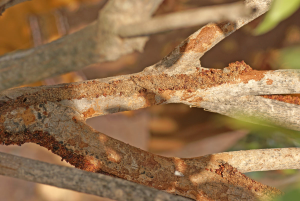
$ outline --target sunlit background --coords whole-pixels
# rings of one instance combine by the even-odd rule
[[[88,124],[99,131],[137,147],[158,154],[166,156],[193,157],[226,151],[268,148],[297,147],[300,142],[299,132],[276,127],[268,127],[242,122],[197,108],[193,108],[180,104],[170,104],[157,106],[136,111],[132,111],[92,118],[87,121]],[[211,68],[224,68],[231,62],[243,60],[254,69],[267,70],[286,68],[300,68],[300,10],[296,7],[284,9],[278,0],[279,7],[286,12],[281,15],[275,6],[263,23],[264,17],[260,17],[225,39],[202,57],[201,66]],[[7,9],[0,18],[0,55],[45,44],[76,31],[84,27],[97,19],[98,13],[105,4],[106,0],[32,0]],[[187,37],[202,26],[172,31],[151,36],[143,53],[134,53],[121,57],[118,61],[92,65],[85,68],[78,72],[74,72],[30,84],[29,86],[49,85],[93,79],[138,72],[157,62],[165,56],[177,45]],[[89,200],[110,200],[71,191],[11,178],[0,176],[0,200],[11,201],[57,201],[70,200],[74,201]],[[259,182],[287,191],[298,186],[300,179],[300,172],[296,170],[285,170],[283,171],[255,172],[246,174]],[[30,143],[20,146],[0,146],[0,151],[57,164],[70,166],[65,162],[61,162],[60,158],[44,148],[34,144]],[[159,15],[202,6],[234,2],[231,0],[165,0],[154,15]],[[288,2],[300,2],[299,0],[292,0]]]

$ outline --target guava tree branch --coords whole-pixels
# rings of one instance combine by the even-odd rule
[[[169,55],[160,62],[146,69],[141,73],[104,79],[46,87],[26,88],[8,90],[2,93],[0,99],[0,141],[7,145],[12,144],[22,144],[28,142],[34,142],[49,149],[76,167],[88,171],[105,173],[172,193],[199,200],[219,199],[221,197],[250,200],[259,197],[270,201],[273,196],[280,194],[277,190],[260,184],[243,176],[235,169],[225,162],[212,160],[206,157],[187,159],[161,157],[141,150],[107,136],[94,130],[85,124],[85,120],[90,117],[126,110],[133,110],[157,104],[180,102],[194,106],[203,107],[203,103],[210,102],[227,97],[251,96],[274,93],[269,85],[278,86],[277,92],[284,93],[297,92],[297,79],[298,72],[281,72],[277,71],[263,72],[253,70],[243,62],[237,62],[222,70],[202,68],[197,60],[218,41],[237,28],[234,24],[227,22],[219,24],[210,24],[198,31],[180,45]],[[219,190],[225,188],[227,189],[225,194],[220,194]],[[102,43],[109,41],[114,42],[113,38]],[[287,84],[287,78],[292,81]],[[291,82],[296,86],[291,86]]]
[[[260,124],[274,125],[283,127],[288,128],[294,130],[300,131],[300,124],[299,126],[300,116],[299,114],[300,110],[300,98],[298,97],[278,95],[266,95],[262,96],[251,96],[231,97],[213,98],[208,101],[205,100],[199,104],[209,111],[214,112],[228,116],[238,119]],[[299,93],[298,89],[295,93]]]
[[[107,3],[100,13],[98,21],[90,25],[80,31],[60,39],[51,43],[27,50],[14,52],[0,57],[0,91],[13,87],[34,82],[49,77],[77,70],[94,63],[98,63],[115,60],[121,56],[136,51],[142,51],[148,37],[120,38],[118,31],[122,26],[147,21],[160,3],[162,0],[157,0],[149,2],[135,0],[123,2],[112,0]],[[252,20],[266,12],[269,8],[270,0],[247,0],[245,3],[246,7],[256,8],[256,12],[249,16],[241,18],[231,22],[216,24],[209,24],[192,35],[184,42],[186,45],[180,51],[176,49],[173,53],[173,60],[165,67],[176,66],[176,62],[180,57],[184,57],[184,62],[190,66],[200,67],[199,59],[207,51],[227,36]],[[189,70],[188,69],[181,69],[182,71]]]
[[[241,151],[227,152],[215,154],[212,155],[216,160],[219,159],[224,161],[237,168],[240,172],[247,173],[245,172],[264,171],[276,170],[293,169],[300,169],[299,160],[300,148],[278,148],[274,149],[263,149],[249,150]]]
[[[46,184],[62,188],[95,195],[116,200],[125,201],[135,200],[142,201],[168,200],[173,201],[188,201],[189,199],[179,196],[172,195],[165,192],[124,180],[106,175],[89,172],[74,168],[66,167],[47,163],[22,157],[12,155],[4,153],[0,153],[0,175],[2,175],[39,183]]]
[[[0,100],[4,103],[0,109],[3,115],[7,115],[14,110],[25,107],[32,107],[35,105],[44,104],[48,111],[54,110],[47,102],[71,108],[85,119],[91,117],[129,110],[134,110],[160,104],[175,103],[183,103],[191,106],[204,108],[211,111],[231,116],[236,116],[259,117],[260,114],[266,120],[274,120],[277,125],[299,130],[298,119],[298,105],[261,97],[256,97],[257,95],[278,94],[291,94],[300,92],[299,78],[300,70],[259,71],[253,70],[243,62],[236,62],[223,69],[216,69],[194,68],[185,73],[177,73],[177,69],[170,68],[167,72],[160,73],[158,64],[140,73],[129,75],[67,84],[63,84],[55,86],[44,86],[32,88],[24,88],[9,90],[2,93]],[[163,66],[170,61],[164,60],[165,61],[159,64]]]
[[[76,169],[47,163],[12,155],[4,153],[0,153],[0,174],[2,175],[39,183],[47,184],[58,187],[77,191],[117,200],[155,200],[159,198],[162,200],[189,200],[185,198],[176,196],[144,186],[134,183],[101,174],[97,174]],[[218,160],[224,163],[228,163],[237,168],[241,172],[266,171],[271,170],[294,169],[299,169],[299,160],[300,148],[283,148],[281,149],[268,149],[252,150],[229,152],[215,154],[204,156],[214,160]]]
[[[225,162],[209,157],[202,157],[189,159],[158,156],[131,146],[127,144],[114,139],[94,130],[84,123],[84,118],[71,108],[48,101],[47,103],[42,103],[38,105],[21,108],[9,113],[9,117],[1,116],[0,125],[0,141],[7,145],[14,144],[20,145],[27,142],[32,142],[47,148],[71,164],[80,169],[92,172],[104,173],[138,183],[197,200],[215,200],[223,197],[239,199],[252,200],[258,197],[267,200],[271,200],[276,196],[280,194],[279,190],[258,183],[248,178],[243,175],[230,165]],[[220,194],[220,189],[228,189],[222,194]],[[25,99],[19,99],[21,103]]]
[[[51,86],[45,86],[30,88],[23,88],[8,90],[1,94],[0,141],[7,145],[12,144],[22,144],[28,142],[34,142],[49,149],[76,167],[85,170],[93,172],[103,172],[114,176],[169,192],[195,199],[216,197],[219,193],[201,185],[205,180],[208,185],[219,186],[215,189],[219,189],[225,185],[233,191],[238,191],[234,186],[244,186],[243,194],[250,197],[259,195],[247,189],[250,184],[248,179],[237,173],[234,177],[225,181],[219,171],[225,169],[229,171],[233,170],[231,166],[204,158],[183,159],[177,158],[168,158],[151,154],[109,137],[94,130],[85,124],[85,120],[90,117],[126,110],[133,110],[159,104],[174,103],[183,103],[193,106],[204,107],[212,110],[216,108],[215,102],[219,101],[219,108],[231,105],[229,100],[241,97],[255,97],[262,94],[299,93],[299,71],[295,70],[267,71],[257,71],[253,70],[243,62],[237,62],[222,70],[197,68],[184,73],[178,73],[176,68],[171,68],[161,73],[159,64],[140,73],[97,80]],[[296,113],[293,117],[276,115],[281,112],[276,108],[270,109],[271,104],[265,104],[266,110],[266,115],[271,114],[279,121],[291,123],[295,119]],[[248,102],[257,106],[258,103],[246,98],[244,103],[233,103],[231,109],[226,109],[230,112],[239,107],[243,107]],[[268,197],[264,192],[271,191],[276,195],[276,191],[263,186],[259,192]],[[160,64],[164,66],[169,62],[167,57]],[[257,97],[274,103],[279,101],[265,98]],[[244,113],[251,114],[252,110],[245,110]],[[290,103],[281,103],[291,107]],[[235,179],[242,183],[234,183]],[[214,105],[209,108],[208,103]],[[253,107],[257,111],[257,107]]]

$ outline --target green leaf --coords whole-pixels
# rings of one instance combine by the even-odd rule
[[[295,46],[297,47],[291,47],[283,49],[280,52],[279,60],[279,64],[282,68],[293,69],[299,69],[300,67],[300,46]]]
[[[297,10],[300,5],[300,0],[274,0],[270,10],[266,15],[264,19],[254,31],[254,34],[258,35],[261,34],[265,33],[274,28],[278,23],[287,18],[291,15]]]
[[[251,133],[256,134],[261,137],[267,138],[270,139],[285,139],[285,143],[294,144],[294,146],[299,145],[300,141],[300,132],[273,125],[269,122],[255,118],[251,118],[244,116],[241,115],[239,120],[232,118],[219,117],[219,121],[221,122],[225,125],[234,130],[241,129],[246,129],[250,131]],[[259,147],[260,145],[261,144],[252,143],[247,145],[247,149],[257,148],[266,148],[264,147]],[[267,146],[274,147],[280,147],[281,145],[277,142],[273,142],[269,141]]]
[[[294,175],[298,173],[298,170],[294,169],[286,169],[281,171],[283,172],[283,173],[287,175]]]
[[[298,189],[295,189],[291,190],[285,193],[282,197],[275,199],[275,201],[299,201],[300,194],[300,190]]]

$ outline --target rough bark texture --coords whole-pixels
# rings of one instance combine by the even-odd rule
[[[175,196],[161,191],[124,180],[101,174],[98,174],[80,170],[78,169],[51,164],[25,158],[3,153],[0,153],[0,173],[1,175],[13,177],[29,181],[41,183],[86,193],[121,201],[130,201],[134,200],[141,201],[188,201],[189,199],[179,196]]]
[[[2,93],[0,100],[3,105],[0,109],[3,117],[15,110],[20,108],[43,104],[47,111],[53,111],[52,104],[67,107],[75,111],[84,119],[100,115],[129,110],[134,110],[160,104],[175,103],[183,103],[191,106],[202,107],[211,111],[239,118],[243,116],[259,118],[259,114],[263,120],[267,120],[282,126],[298,130],[300,129],[297,123],[297,110],[299,106],[268,98],[258,97],[254,95],[273,94],[288,94],[300,92],[299,81],[299,70],[261,71],[252,70],[249,66],[242,62],[236,62],[223,69],[207,69],[194,67],[190,72],[184,73],[178,73],[170,70],[165,73],[160,73],[155,69],[147,69],[140,73],[129,75],[75,83],[39,87],[8,90]],[[72,118],[68,114],[61,114],[67,118]],[[169,61],[166,59],[162,66]]]
[[[30,181],[46,184],[78,191],[105,197],[118,200],[132,200],[133,198],[143,200],[188,200],[184,198],[172,196],[153,189],[138,185],[127,181],[114,178],[100,174],[96,174],[80,170],[46,163],[20,157],[9,155],[11,154],[0,153],[0,174]],[[300,148],[285,148],[283,149],[266,149],[229,152],[207,155],[206,157],[224,164],[228,163],[235,167],[237,167],[238,171],[245,172],[273,170],[288,169],[299,169],[299,158]]]
[[[41,117],[39,122],[38,117],[32,122],[35,117],[30,109],[22,114],[19,113],[20,118],[13,117],[11,120],[17,123],[25,120],[23,126],[24,130],[16,131],[0,130],[1,140],[5,145],[14,144],[22,144],[26,142],[34,142],[49,149],[54,153],[61,156],[65,160],[78,168],[92,172],[104,173],[131,181],[149,186],[161,190],[199,200],[239,200],[243,199],[248,200],[256,200],[259,198],[263,200],[270,200],[281,193],[278,190],[261,184],[246,177],[234,168],[221,160],[216,160],[210,156],[187,159],[162,157],[146,152],[114,139],[93,130],[74,116],[72,121],[57,117],[61,114],[56,106],[57,114],[52,113],[48,114],[57,122],[53,122],[51,119]],[[42,123],[40,121],[44,121],[43,125],[48,124],[48,130],[46,127],[39,131],[38,125]],[[68,109],[63,109],[64,113],[69,113]],[[57,129],[54,132],[54,125]]]
[[[223,160],[223,162],[226,162],[235,167],[242,173],[258,171],[276,170],[291,169],[300,169],[300,148],[283,148],[279,149],[264,149],[250,150],[220,153],[211,155],[212,158]]]
[[[201,102],[201,106],[206,109],[210,111],[215,112],[235,118],[252,122],[257,123],[261,123],[280,126],[299,131],[300,129],[299,123],[300,119],[299,117],[300,107],[299,105],[288,103],[271,98],[265,98],[257,96],[243,96],[237,97],[223,98],[206,101]],[[287,96],[288,99],[292,98],[291,96]],[[295,98],[296,99],[299,103],[299,98]],[[268,95],[268,97],[272,97],[272,95]]]
[[[272,200],[275,196],[280,194],[279,190],[261,184],[250,179],[241,174],[231,163],[230,156],[222,154],[220,158],[212,155],[188,159],[184,158],[164,157],[152,154],[116,140],[94,130],[85,124],[85,120],[90,117],[128,110],[134,110],[159,104],[176,103],[183,103],[193,106],[200,107],[223,114],[236,117],[245,115],[257,117],[257,105],[262,104],[260,111],[264,111],[263,119],[272,120],[281,125],[292,128],[298,129],[295,118],[289,118],[287,113],[281,113],[280,109],[295,107],[295,114],[298,106],[276,100],[272,100],[272,96],[264,97],[256,97],[260,95],[294,93],[300,93],[299,80],[299,71],[294,70],[278,71],[255,71],[243,62],[236,62],[221,70],[215,69],[207,69],[200,66],[199,58],[221,40],[256,17],[267,11],[271,1],[246,1],[247,6],[257,6],[257,12],[250,17],[238,19],[234,22],[225,22],[217,24],[209,24],[193,34],[160,62],[136,74],[61,85],[7,90],[0,94],[0,141],[6,145],[30,142],[36,143],[47,148],[76,167],[86,171],[103,173],[197,200]],[[102,61],[113,60],[120,56],[142,48],[146,40],[142,38],[119,39],[116,32],[122,24],[132,23],[149,18],[151,14],[160,1],[137,1],[122,1],[124,5],[115,1],[110,1],[100,15],[98,20],[99,26],[95,24],[73,35],[50,44],[56,51],[51,51],[44,46],[18,54],[2,57],[0,61],[1,81],[8,78],[6,73],[10,71],[24,73],[23,71],[12,70],[11,66],[21,67],[28,66],[36,61],[36,65],[43,65],[44,59],[52,60],[58,52],[64,56],[57,58],[61,65],[68,66],[79,60],[79,66],[84,64],[90,56],[96,53],[102,57],[96,58]],[[86,57],[75,57],[81,48],[85,47],[88,42],[94,49],[85,51]],[[62,46],[76,36],[82,46],[78,45],[71,48]],[[13,85],[5,85],[0,82],[3,90]],[[81,39],[82,33],[91,34]],[[139,10],[137,6],[144,6],[143,11]],[[134,16],[131,10],[125,9],[134,7]],[[71,58],[77,60],[70,62],[67,58]],[[96,29],[102,38],[95,34]],[[242,113],[238,113],[240,108],[244,109]],[[129,17],[123,19],[124,14]],[[274,108],[272,104],[278,104]]]
[[[31,88],[23,88],[6,91],[1,97],[0,140],[5,144],[22,144],[28,142],[34,142],[49,149],[76,167],[88,171],[105,173],[172,193],[199,200],[205,200],[226,199],[230,200],[239,199],[254,200],[259,197],[267,200],[280,192],[269,187],[262,185],[243,176],[235,169],[226,163],[219,160],[212,160],[210,156],[198,158],[186,159],[161,157],[141,150],[109,137],[92,129],[83,122],[88,118],[97,115],[146,107],[156,104],[180,102],[200,107],[207,102],[213,104],[215,100],[223,100],[224,97],[233,99],[242,95],[258,95],[262,93],[274,93],[269,87],[271,77],[273,81],[271,85],[278,86],[276,92],[283,92],[292,88],[297,91],[297,72],[279,71],[262,72],[253,70],[243,62],[237,62],[222,70],[206,69],[199,69],[195,68],[194,72],[189,72],[185,74],[152,73],[148,71],[137,74],[84,82]],[[285,79],[290,79],[294,81],[294,85],[285,86]],[[274,100],[258,97],[270,101]],[[286,120],[283,116],[280,120]]]

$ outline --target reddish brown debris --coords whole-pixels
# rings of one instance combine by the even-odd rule
[[[35,122],[36,118],[35,120],[35,115],[32,113],[31,109],[27,108],[21,115],[22,118],[26,126],[27,126],[32,123]]]
[[[251,192],[253,193],[259,191],[260,191],[265,194],[271,193],[270,192],[270,190],[277,191],[279,191],[274,188],[265,186],[260,183],[259,183],[252,179],[247,177],[241,173],[235,168],[231,166],[227,163],[223,163],[225,164],[221,164],[219,169],[216,170],[216,173],[220,175],[231,184],[244,188],[248,189],[250,193]]]
[[[159,75],[134,75],[128,78],[130,79],[112,81],[109,83],[105,83],[96,80],[92,81],[83,82],[79,84],[73,84],[65,85],[63,84],[58,87],[42,89],[39,91],[29,94],[25,94],[2,104],[3,105],[0,109],[1,113],[4,114],[13,109],[11,108],[28,107],[32,105],[38,105],[42,103],[53,102],[58,102],[62,100],[69,100],[87,98],[89,99],[99,97],[99,94],[105,97],[108,96],[118,96],[131,97],[135,95],[144,97],[146,101],[144,107],[148,107],[157,104],[155,98],[156,94],[161,97],[160,104],[166,101],[171,97],[172,97],[176,90],[186,90],[187,94],[195,91],[198,89],[206,89],[224,84],[234,84],[240,82],[246,83],[250,80],[254,80],[259,81],[264,77],[265,71],[256,71],[242,61],[229,64],[229,66],[223,69],[212,69],[197,71],[192,74],[169,75],[164,73]],[[83,113],[86,118],[92,116],[94,111],[91,108]]]
[[[184,45],[180,47],[180,52],[191,52],[189,51],[205,53],[215,42],[217,38],[221,35],[225,35],[230,32],[232,32],[235,28],[235,27],[232,23],[226,22],[222,22],[224,23],[216,24],[210,24],[201,29],[199,33],[196,38],[186,40]]]
[[[152,92],[147,90],[148,89],[141,89],[139,92],[139,96],[141,96],[145,98],[146,102],[144,106],[145,107],[149,107],[156,104],[155,96],[156,94]]]
[[[95,115],[96,111],[92,108],[89,108],[87,111],[83,112],[83,114],[85,118],[92,117],[94,113]]]
[[[266,83],[269,85],[271,85],[273,82],[273,80],[269,79],[268,78]]]
[[[254,185],[260,194],[262,190],[267,189],[273,193],[278,194],[280,192],[251,180],[244,176],[229,165],[220,164],[216,161],[206,157],[201,157],[188,159],[170,158],[155,155],[109,137],[102,134],[94,139],[87,139],[95,143],[105,142],[102,146],[105,152],[99,150],[99,154],[92,152],[88,152],[89,143],[83,142],[82,138],[79,134],[71,139],[63,141],[59,141],[49,133],[41,131],[30,132],[26,128],[24,132],[14,133],[5,132],[0,126],[0,141],[6,145],[15,144],[20,145],[27,142],[33,142],[50,150],[54,153],[60,156],[65,160],[76,167],[87,171],[103,173],[135,182],[162,190],[181,195],[194,199],[212,201],[218,199],[223,200],[227,200],[231,194],[226,192],[236,191],[236,186],[240,186],[236,197],[238,198],[240,194],[249,198],[255,195],[251,190]],[[80,120],[73,118],[74,121],[80,124]],[[176,174],[178,170],[182,176]],[[99,142],[94,140],[99,138]],[[126,150],[126,154],[122,153]],[[210,186],[214,187],[212,190]]]
[[[295,94],[291,95],[263,95],[262,97],[266,98],[280,101],[288,103],[300,105],[300,99],[299,95]]]
[[[29,132],[26,128],[23,133],[19,133],[12,135],[11,134],[6,132],[1,128],[0,129],[0,142],[6,145],[22,145],[22,144],[30,142],[35,143],[46,148],[56,154],[62,157],[62,160],[65,160],[76,167],[80,169],[86,170],[88,171],[95,172],[95,166],[85,159],[85,156],[74,153],[73,150],[70,150],[65,147],[65,142],[59,141],[58,141],[52,136],[49,133],[41,131],[36,131],[33,133]]]

